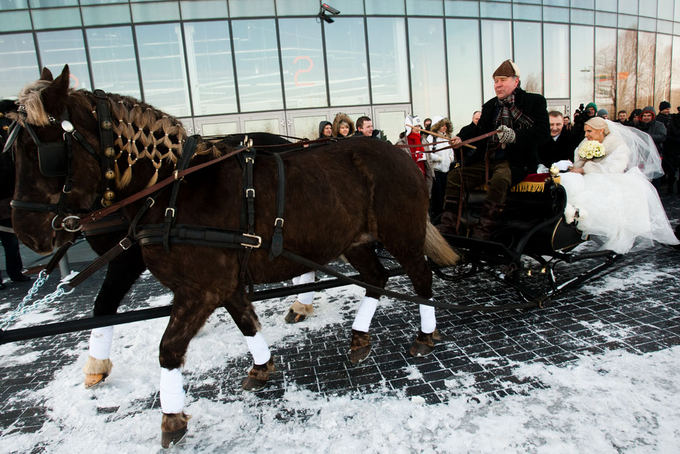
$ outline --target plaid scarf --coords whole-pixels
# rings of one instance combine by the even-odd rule
[[[514,130],[518,130],[530,128],[534,124],[533,120],[522,113],[515,104],[515,95],[514,93],[502,100],[497,98],[498,114],[495,120],[495,125],[497,129],[500,125],[504,125]],[[489,146],[498,149],[498,135],[493,135],[489,141]]]

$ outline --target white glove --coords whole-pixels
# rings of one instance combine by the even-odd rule
[[[504,125],[502,125],[497,129],[498,133],[498,140],[500,144],[514,143],[516,138],[515,131],[510,128]]]

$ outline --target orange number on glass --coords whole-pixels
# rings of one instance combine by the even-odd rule
[[[70,72],[69,77],[73,82],[73,89],[74,89],[78,88],[80,84],[79,81],[78,77],[76,76],[72,73],[71,74]]]
[[[298,82],[298,78],[301,73],[306,73],[311,71],[314,65],[312,58],[308,56],[299,56],[294,58],[293,64],[296,64],[299,60],[304,60],[308,62],[308,66],[305,68],[299,69],[295,72],[294,79],[295,86],[299,87],[310,86],[316,85],[312,82]]]

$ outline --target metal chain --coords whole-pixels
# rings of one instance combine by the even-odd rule
[[[47,303],[51,303],[63,296],[71,293],[76,289],[72,288],[67,291],[63,288],[69,283],[66,280],[59,283],[55,291],[37,300],[32,305],[26,306],[35,296],[48,279],[49,276],[45,270],[41,270],[36,280],[26,295],[13,311],[4,319],[0,325],[0,330],[4,330],[10,326],[19,317],[33,311]]]

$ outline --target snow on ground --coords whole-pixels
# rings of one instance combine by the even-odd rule
[[[277,402],[239,391],[234,394],[230,382],[242,378],[246,371],[228,371],[220,366],[225,360],[245,356],[248,350],[234,326],[214,315],[191,344],[186,363],[185,386],[188,390],[186,412],[193,415],[185,443],[172,449],[177,452],[292,453],[308,452],[425,453],[570,453],[579,452],[618,453],[677,452],[680,440],[680,346],[642,355],[617,350],[598,355],[584,355],[564,366],[511,362],[516,377],[541,383],[542,387],[520,388],[518,392],[497,400],[475,393],[470,375],[462,372],[447,381],[448,402],[429,406],[421,397],[408,397],[385,386],[371,393],[325,395],[300,389],[293,383],[287,383],[282,397]],[[145,453],[159,450],[161,413],[149,405],[158,387],[157,346],[166,322],[165,318],[139,323],[115,327],[113,352],[114,370],[104,385],[92,390],[83,389],[81,368],[87,355],[85,341],[81,346],[78,360],[56,372],[54,379],[46,388],[23,392],[17,398],[43,403],[48,409],[48,418],[38,433],[15,433],[1,436],[0,452],[31,452],[37,445],[52,453],[85,453],[96,452]],[[339,308],[328,300],[361,294],[355,286],[326,291],[316,298],[316,316],[307,320],[305,328],[312,332],[340,323],[350,307]],[[295,341],[296,331],[282,321],[280,303],[257,302],[266,337],[272,345]],[[635,270],[636,284],[647,285],[662,277],[664,271],[643,268]],[[619,278],[612,276],[589,288],[594,295],[620,288]],[[199,385],[217,388],[217,398],[193,397],[191,388]],[[20,352],[11,344],[0,347],[0,355],[6,359]],[[415,366],[404,366],[410,380],[423,377]],[[155,306],[169,303],[170,294],[148,302]],[[11,360],[22,363],[33,358],[25,352]]]

